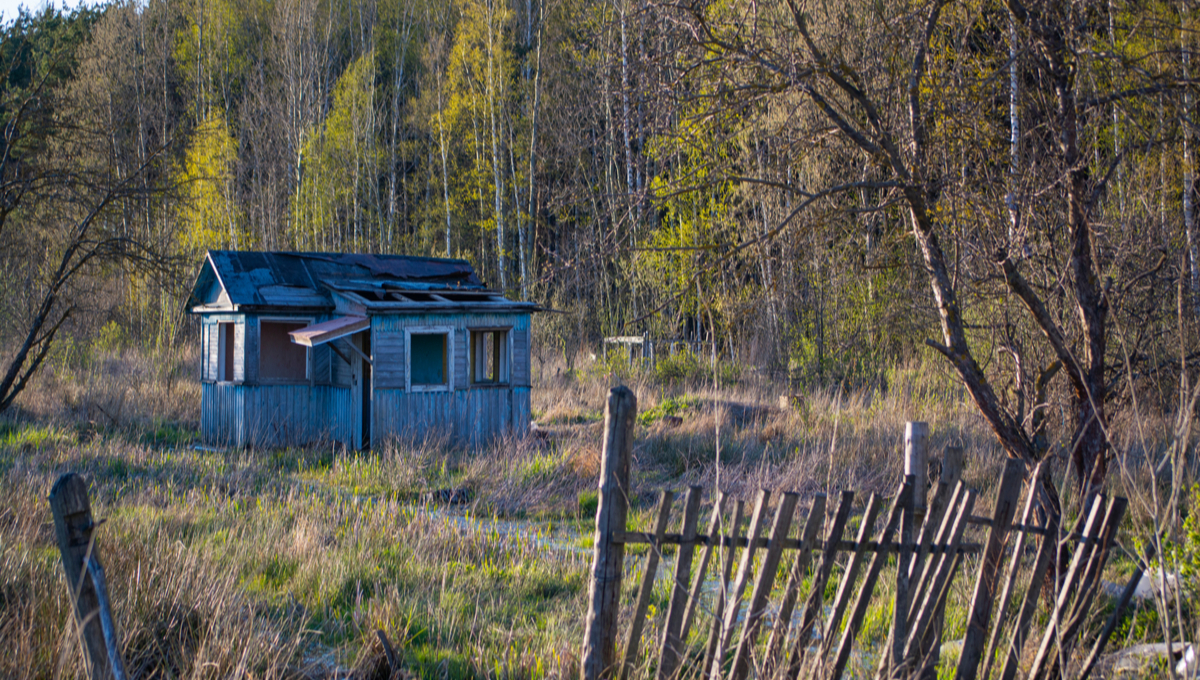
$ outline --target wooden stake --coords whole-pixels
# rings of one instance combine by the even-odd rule
[[[870,602],[876,581],[883,565],[888,561],[888,553],[880,550],[873,557],[857,596],[849,618],[840,640],[836,656],[829,677],[840,678],[849,658],[853,643]],[[887,521],[877,541],[881,544],[890,542],[900,523],[904,509],[911,501],[911,496],[914,491],[913,486],[906,482],[901,485],[893,503]]]
[[[79,474],[68,473],[61,476],[52,487],[49,498],[64,571],[92,680],[125,680],[126,676],[123,658],[118,641],[107,592],[105,576],[96,551],[93,521],[86,483]]]
[[[721,519],[723,510],[728,496],[723,492],[718,492],[717,500],[714,506],[707,533],[707,543],[701,554],[701,559],[694,574],[679,632],[680,640],[686,641],[696,609],[701,599],[703,586],[709,562],[714,551],[720,544]]]
[[[725,552],[714,611],[704,661],[701,666],[702,672],[701,677],[706,677],[712,667],[718,651],[724,620],[724,614],[727,604],[729,586],[741,524],[744,517],[745,501],[738,500],[735,504],[734,512],[727,544],[724,538],[719,539]]]
[[[995,623],[983,657],[981,678],[989,678],[996,655],[1005,628],[1009,603],[1015,587],[1027,540],[1027,531],[1019,531],[1012,552],[1012,556],[1001,593],[999,597]],[[1026,502],[1021,521],[1022,527],[1028,527],[1032,522],[1037,505],[1039,486],[1042,482],[1042,476],[1048,468],[1045,460],[1039,462],[1030,478]]]
[[[926,507],[926,491],[928,487],[928,458],[929,426],[927,422],[906,422],[904,442],[904,475],[914,477],[914,508],[919,512],[923,512]]]
[[[1043,584],[1052,562],[1057,554],[1059,537],[1057,523],[1050,523],[1045,529],[1045,533],[1042,537],[1029,582],[1014,625],[1012,638],[1005,654],[1005,662],[1001,672],[1001,680],[1014,680],[1018,672],[1019,656],[1023,649],[1028,635],[1028,628],[1036,611]]]
[[[919,606],[912,617],[905,653],[906,665],[913,667],[920,661],[924,651],[922,645],[927,630],[934,624],[939,607],[939,600],[957,565],[957,550],[975,501],[975,494],[960,484],[960,494],[955,494],[962,500],[947,510],[947,518],[952,523],[945,533],[946,537],[944,544],[949,548],[935,560],[931,560],[926,571],[930,573],[922,588],[920,597],[914,599],[914,605],[919,602]]]
[[[629,471],[637,403],[635,395],[626,386],[610,389],[605,415],[605,431],[594,546],[594,555],[589,584],[589,605],[581,654],[581,675],[586,680],[612,677],[616,662],[617,627],[624,560],[624,545],[613,543],[613,533],[625,531],[628,507]]]
[[[1071,598],[1073,589],[1081,574],[1092,546],[1096,541],[1099,535],[1101,519],[1101,509],[1104,504],[1102,495],[1094,494],[1086,525],[1066,577],[1062,582],[1056,601],[1032,667],[1027,677],[1032,678],[1040,677],[1043,669],[1049,661],[1064,618],[1067,614],[1067,604]]]

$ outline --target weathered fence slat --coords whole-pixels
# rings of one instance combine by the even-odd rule
[[[787,671],[787,680],[793,680],[797,677],[810,643],[817,616],[821,609],[826,585],[830,577],[836,560],[837,550],[836,544],[840,541],[852,509],[854,493],[850,491],[843,491],[833,522],[828,533],[826,543],[801,619],[801,624],[792,638],[792,651]]]
[[[744,515],[745,503],[741,500],[736,500],[734,510],[734,516],[730,525],[730,545],[724,549],[722,568],[708,641],[704,661],[701,666],[702,677],[707,676],[713,666],[722,633],[722,628],[728,596],[728,588],[735,558],[735,547]]]
[[[123,656],[119,647],[107,591],[105,575],[95,550],[94,533],[95,525],[91,512],[86,482],[79,474],[67,473],[58,478],[51,490],[49,499],[64,571],[92,680],[122,680],[126,678]]]
[[[757,546],[757,540],[763,528],[763,520],[766,513],[770,495],[769,490],[761,489],[757,495],[747,535],[752,540],[742,554],[736,579],[727,599],[719,641],[710,668],[710,676],[719,679],[722,675],[725,655],[732,641],[741,607],[741,600],[749,581]]]
[[[935,492],[922,522],[921,531],[917,542],[919,546],[909,570],[909,578],[922,577],[922,570],[930,551],[931,545],[937,544],[947,509],[954,501],[961,475],[961,461],[962,449],[955,447],[948,447],[943,457],[942,470]],[[914,592],[920,592],[920,580],[914,587]]]
[[[1145,556],[1146,563],[1139,560],[1135,569],[1120,596],[1104,627],[1096,640],[1091,652],[1083,664],[1078,675],[1079,680],[1087,680],[1103,652],[1109,639],[1123,617],[1125,610],[1131,601],[1144,574],[1145,564],[1154,558],[1154,544],[1150,543]]]
[[[1028,585],[1022,600],[1018,615],[1013,627],[1013,633],[1004,656],[1005,662],[1001,671],[1001,680],[1014,680],[1018,671],[1019,657],[1028,636],[1028,627],[1034,616],[1043,588],[1043,584],[1052,563],[1056,559],[1058,548],[1058,524],[1051,519],[1041,540]]]
[[[804,527],[801,534],[802,547],[797,551],[780,604],[775,624],[772,628],[764,656],[764,662],[768,670],[763,676],[769,677],[772,673],[788,632],[793,613],[819,531],[825,520],[826,498],[825,494],[818,494],[814,498]]]
[[[1077,640],[1077,634],[1086,617],[1098,586],[1100,573],[1106,561],[1119,524],[1127,508],[1127,499],[1115,496],[1110,502],[1098,535],[1098,539],[1092,550],[1078,587],[1073,589],[1076,595],[1068,622],[1059,636],[1059,653],[1051,655],[1050,664],[1045,677],[1059,677],[1059,665],[1070,658]]]
[[[659,680],[668,680],[673,677],[678,667],[683,643],[680,632],[688,597],[687,586],[691,573],[699,511],[703,493],[702,487],[691,486],[686,497],[682,530],[684,540],[677,555],[675,573],[672,585],[671,598],[669,602],[656,675]]]
[[[840,678],[849,658],[853,644],[873,594],[875,583],[882,568],[888,558],[887,553],[876,553],[873,558],[862,583],[841,638],[836,656],[829,677]],[[879,537],[879,543],[890,541],[892,535],[898,528],[904,509],[911,501],[911,496],[914,490],[912,485],[906,480],[901,486],[890,511],[888,519]]]
[[[785,492],[778,503],[770,534],[770,539],[765,556],[760,566],[748,604],[741,635],[734,653],[733,667],[730,676],[730,680],[743,680],[749,665],[749,656],[756,641],[759,627],[766,608],[767,601],[775,580],[783,552],[783,546],[794,517],[799,495],[792,492]]]
[[[866,541],[873,532],[875,522],[883,501],[878,494],[872,493],[869,497],[860,525],[856,543],[857,547],[853,553],[842,576],[828,620],[823,629],[823,638],[820,654],[822,658],[827,657],[833,645],[834,635],[838,629],[848,604],[866,552]]]
[[[629,471],[637,401],[632,391],[622,386],[610,390],[606,406],[604,439],[593,560],[589,585],[589,606],[581,655],[581,675],[586,680],[611,677],[616,661],[617,628],[624,559],[624,545],[612,543],[612,533],[626,529],[629,483]]]
[[[967,493],[967,487],[960,481],[955,486],[942,516],[938,530],[934,537],[932,545],[948,546],[950,536],[955,524],[959,519],[959,513]],[[914,588],[916,593],[925,593],[927,585],[937,571],[940,564],[940,559],[931,559],[928,563],[924,564]],[[910,621],[914,619],[918,610],[922,603],[921,598],[914,598],[910,604]],[[961,518],[965,528],[966,517]]]
[[[903,674],[904,651],[909,623],[910,589],[909,572],[918,547],[912,544],[913,521],[916,505],[916,496],[924,494],[924,484],[918,485],[919,478],[910,473],[905,476],[905,483],[913,487],[906,506],[902,507],[899,543],[904,546],[898,554],[894,595],[892,624],[884,651],[879,656],[878,678],[887,678],[890,674]]]
[[[994,602],[995,588],[1005,542],[1019,499],[1025,468],[1024,462],[1018,459],[1006,459],[993,513],[991,529],[981,561],[967,621],[967,627],[958,666],[957,675],[958,680],[972,680],[976,677],[986,638]]]
[[[997,651],[1004,633],[1009,607],[1018,578],[1028,536],[1028,532],[1018,532],[1012,551],[1012,556],[997,603],[996,617],[989,640],[983,655],[981,677],[985,679],[989,678],[995,659]],[[1022,525],[1030,525],[1037,507],[1037,500],[1044,473],[1048,469],[1047,460],[1039,462],[1030,478],[1025,506],[1021,521]]]
[[[701,558],[693,577],[692,584],[689,590],[687,602],[679,632],[680,639],[686,642],[696,610],[700,601],[710,559],[716,547],[715,542],[708,542],[701,554]],[[712,513],[708,530],[708,535],[719,535],[723,510],[728,496],[723,492],[718,492]]]
[[[1067,612],[1067,606],[1073,589],[1080,576],[1090,552],[1090,546],[1094,544],[1099,534],[1101,519],[1101,510],[1104,498],[1100,493],[1092,496],[1092,502],[1083,536],[1077,548],[1066,576],[1062,581],[1057,598],[1033,664],[1027,677],[1035,679],[1041,676],[1043,667],[1049,662],[1062,621]]]
[[[918,608],[911,620],[909,634],[905,650],[905,664],[910,667],[915,667],[918,661],[922,661],[924,636],[936,617],[941,597],[957,565],[957,555],[947,552],[935,561],[931,561],[926,571],[931,573],[919,592],[923,594]],[[973,509],[975,494],[959,483],[959,491],[956,495],[957,507],[951,506],[947,512],[946,519],[951,525],[942,533],[946,542],[952,545],[960,542],[967,523],[966,518]]]
[[[626,651],[619,676],[623,680],[627,679],[641,649],[641,636],[655,581],[659,559],[661,555],[661,541],[651,545],[647,553],[646,562],[630,628]],[[660,495],[657,517],[654,529],[655,536],[660,537],[665,533],[674,499],[674,491],[663,491]]]

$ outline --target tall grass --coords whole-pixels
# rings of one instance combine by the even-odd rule
[[[872,389],[813,389],[779,402],[791,390],[754,370],[725,367],[713,376],[581,360],[573,372],[547,362],[534,377],[533,410],[545,437],[507,438],[467,451],[440,437],[391,442],[363,455],[330,445],[273,451],[196,450],[199,397],[193,348],[169,357],[110,348],[80,358],[58,357],[0,426],[0,641],[0,677],[83,677],[45,496],[56,476],[71,469],[90,480],[101,551],[128,660],[135,677],[328,677],[354,669],[367,678],[384,666],[373,631],[382,628],[403,651],[405,667],[418,675],[441,677],[574,677],[584,608],[606,388],[621,382],[635,389],[642,417],[635,436],[632,522],[646,527],[657,490],[699,483],[749,498],[759,488],[799,490],[804,499],[842,489],[890,494],[899,480],[905,421],[929,421],[934,456],[949,444],[965,447],[965,480],[983,493],[976,508],[989,508],[1002,458],[994,438],[956,383],[934,367],[896,368]],[[1190,432],[1177,446],[1172,416],[1119,412],[1112,418],[1120,455],[1129,460],[1159,460],[1171,445],[1191,451]],[[961,634],[970,588],[960,584],[951,593],[946,638]],[[455,510],[427,505],[428,491],[469,488],[472,504]],[[1114,477],[1111,491],[1128,494],[1154,488],[1155,476],[1143,466],[1138,473]],[[887,612],[872,610],[867,632],[886,636]],[[1071,504],[1070,484],[1060,463],[1054,476]],[[1154,638],[1153,626],[1142,625],[1126,641]],[[1130,569],[1128,560],[1116,560],[1113,579]],[[1172,518],[1136,522],[1135,533]],[[561,532],[555,544],[542,540],[545,532]]]

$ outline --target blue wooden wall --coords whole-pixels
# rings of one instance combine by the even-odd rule
[[[429,434],[445,435],[461,443],[479,444],[506,434],[524,435],[530,424],[529,348],[530,318],[528,314],[431,314],[406,316],[377,316],[372,318],[373,380],[372,441],[377,446],[392,438],[419,438]],[[203,348],[201,434],[209,445],[273,447],[329,441],[351,444],[353,422],[348,365],[325,347],[314,348],[311,382],[296,384],[258,384],[258,321],[253,315],[215,314],[202,319]],[[435,392],[405,392],[404,329],[429,326],[453,327],[452,390]],[[509,385],[470,386],[468,372],[468,348],[469,328],[512,327],[512,360]],[[235,382],[216,382],[216,324],[222,320],[238,323]]]

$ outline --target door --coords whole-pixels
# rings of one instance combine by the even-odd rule
[[[371,443],[371,399],[373,391],[372,368],[369,358],[371,354],[370,328],[351,337],[350,341],[355,351],[351,359],[351,385],[352,439],[353,447],[357,450],[369,450]]]

